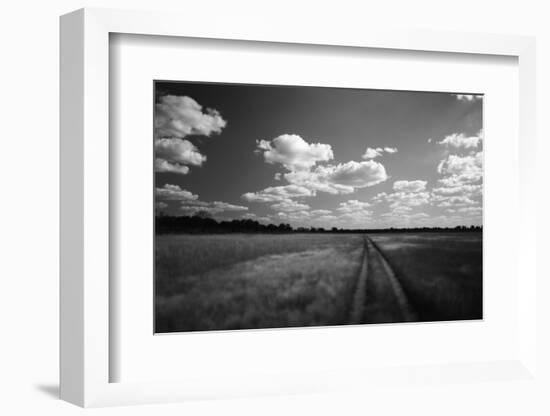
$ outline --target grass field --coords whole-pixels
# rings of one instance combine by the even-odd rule
[[[348,306],[348,301],[352,294],[362,251],[361,236],[347,235],[285,234],[277,235],[228,234],[224,235],[193,235],[157,236],[156,261],[156,331],[161,332],[324,325],[338,324],[345,322]]]
[[[363,253],[363,236],[359,234],[247,234],[183,235],[160,235],[156,237],[155,315],[156,332],[178,332],[183,331],[330,325],[347,324]],[[398,234],[369,234],[396,272],[421,320],[473,319],[481,317],[481,233],[402,233]]]
[[[422,321],[482,319],[482,232],[459,233],[371,234],[371,239],[376,243],[392,266],[409,298]]]

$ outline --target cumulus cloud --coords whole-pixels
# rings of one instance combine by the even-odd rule
[[[198,135],[209,136],[214,133],[220,133],[227,123],[216,109],[206,108],[203,112],[203,107],[192,98],[187,96],[167,95],[160,97],[159,101],[155,106],[155,131],[158,138],[184,138],[190,135]]]
[[[310,213],[307,211],[293,211],[289,212],[281,212],[277,213],[277,216],[280,220],[292,222],[297,222],[304,223],[310,220],[311,218]]]
[[[156,188],[156,197],[161,200],[170,201],[195,201],[198,199],[198,195],[194,194],[191,192],[183,189],[176,185],[169,184],[165,184],[162,188]]]
[[[441,187],[433,188],[432,191],[435,195],[440,195],[449,196],[465,194],[477,195],[481,195],[482,185],[480,184],[476,185],[466,184],[458,184],[455,186],[445,187]]]
[[[212,214],[217,214],[228,211],[247,211],[249,207],[236,205],[220,201],[207,202],[199,200],[199,196],[187,190],[181,188],[180,186],[171,184],[166,184],[162,187],[157,187],[155,191],[157,200],[158,199],[155,206],[165,208],[168,206],[165,201],[178,201],[180,204],[180,210],[184,212],[187,215],[192,215],[200,211]]]
[[[335,165],[330,165],[318,166],[314,169],[310,171],[299,171],[286,173],[284,176],[289,183],[301,186],[314,191],[319,191],[334,194],[346,194],[354,192],[358,188],[370,187],[384,181],[388,178],[383,164],[370,160],[368,161],[358,162],[352,161]]]
[[[258,148],[263,153],[264,159],[267,163],[274,164],[278,163],[282,165],[290,171],[311,169],[317,162],[332,160],[334,156],[330,145],[318,143],[308,143],[298,135],[292,134],[283,134],[270,141],[264,140],[258,141]]]
[[[397,148],[387,147],[382,148],[382,147],[375,148],[367,147],[367,148],[364,154],[362,155],[362,159],[367,159],[365,160],[372,159],[382,156],[384,152],[392,154],[398,152]]]
[[[372,205],[367,202],[360,201],[356,200],[348,200],[348,201],[340,203],[337,209],[336,210],[341,213],[350,213],[362,211],[368,211],[368,208]]]
[[[418,189],[418,191],[399,191],[391,193],[378,193],[373,199],[373,203],[384,203],[388,204],[390,210],[382,215],[387,218],[398,218],[399,220],[410,219],[412,214],[411,212],[413,209],[430,203],[430,192],[424,191],[425,187],[425,183],[415,186],[411,186],[410,189]],[[407,188],[407,186],[403,186],[403,190]]]
[[[313,216],[326,216],[332,214],[332,211],[330,210],[322,209],[319,209],[315,210],[310,211],[310,214]]]
[[[367,148],[365,152],[362,156],[363,159],[373,159],[382,155],[383,148],[376,148],[378,149],[367,147]]]
[[[406,180],[400,180],[393,183],[393,189],[396,191],[413,192],[417,192],[424,191],[426,187],[427,181],[419,180],[414,180],[410,181]]]
[[[482,177],[482,166],[483,156],[482,152],[477,152],[477,153],[465,156],[454,155],[450,155],[439,163],[437,170],[441,174],[448,175],[444,180],[439,181],[447,186],[456,186],[466,184],[471,184],[480,181]]]
[[[456,148],[464,148],[468,149],[471,148],[475,148],[481,143],[482,139],[481,133],[480,135],[468,137],[462,133],[459,134],[455,133],[445,137],[445,138],[437,143],[440,144]]]
[[[310,206],[299,200],[300,198],[317,196],[318,191],[333,194],[349,194],[360,188],[370,187],[387,180],[388,176],[383,165],[373,160],[367,160],[359,162],[353,161],[336,164],[326,163],[334,158],[331,146],[319,143],[309,144],[299,136],[286,134],[269,141],[259,141],[256,153],[261,153],[267,163],[282,165],[288,172],[275,174],[275,180],[286,180],[289,185],[269,187],[257,192],[249,192],[242,195],[243,199],[250,202],[274,203],[270,207],[278,212],[277,218],[304,225],[307,221],[317,226],[327,226],[335,222],[353,223],[357,225],[371,216],[372,212],[366,209],[368,204],[353,200],[341,204],[337,209],[337,216],[331,210],[310,210]],[[380,148],[380,152],[393,153],[397,151],[394,147]]]
[[[384,166],[380,163],[373,161],[366,161],[360,162],[350,161],[336,165],[321,166],[316,169],[317,175],[328,182],[338,185],[349,186],[355,188],[362,188],[372,186],[388,179]]]
[[[171,163],[165,160],[156,157],[155,162],[155,172],[168,173],[187,174],[189,171],[189,167],[175,163]]]
[[[270,187],[258,192],[249,192],[242,195],[243,199],[250,202],[277,202],[293,198],[310,196],[314,195],[313,191],[305,187],[293,184],[282,186]]]
[[[465,94],[454,94],[457,100],[462,101],[470,102],[474,101],[481,100],[482,96],[483,95]]]
[[[155,139],[155,170],[158,172],[169,172],[187,174],[189,170],[187,165],[200,166],[206,161],[206,156],[202,155],[194,145],[187,140],[169,138]]]
[[[430,194],[427,192],[394,192],[386,196],[386,201],[390,203],[390,208],[394,208],[402,206],[414,207],[430,203]]]
[[[439,207],[457,207],[471,205],[476,204],[476,202],[466,195],[460,195],[456,196],[435,196],[432,201]]]
[[[214,133],[220,133],[227,123],[215,109],[207,109],[203,111],[203,107],[190,97],[184,96],[164,95],[155,106],[155,172],[185,174],[189,173],[189,166],[201,166],[206,160],[206,156],[200,153],[199,149],[185,137],[192,135],[210,136]]]
[[[481,151],[464,156],[456,155],[449,155],[446,159],[442,160],[438,166],[438,172],[445,176],[437,181],[443,186],[437,187],[432,189],[432,200],[435,205],[439,207],[447,208],[448,213],[451,208],[457,214],[470,212],[463,210],[459,210],[456,208],[465,207],[472,207],[481,204],[482,184],[482,163],[483,155]]]

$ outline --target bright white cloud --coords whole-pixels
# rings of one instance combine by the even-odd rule
[[[445,137],[445,138],[437,143],[440,144],[456,148],[464,148],[466,149],[475,148],[481,143],[482,139],[482,135],[468,137],[462,133],[459,134],[455,133]]]
[[[380,157],[382,154],[383,149],[379,148],[376,149],[374,148],[367,147],[366,151],[365,152],[362,156],[363,159],[373,159],[377,157]]]
[[[284,174],[284,177],[288,182],[310,190],[315,195],[317,191],[333,194],[346,194],[354,192],[354,188],[351,186],[347,186],[339,184],[335,184],[328,181],[318,169],[313,171],[297,171]]]
[[[155,172],[168,173],[187,174],[189,171],[189,167],[175,163],[171,163],[165,160],[156,157],[155,162]]]
[[[207,109],[203,111],[203,107],[190,97],[184,96],[167,95],[161,97],[155,107],[155,171],[183,174],[189,173],[189,166],[200,166],[206,161],[206,157],[188,140],[183,139],[190,135],[210,136],[214,133],[220,133],[227,123],[215,109]]]
[[[217,110],[208,108],[204,111],[202,106],[191,97],[185,96],[167,95],[160,97],[159,101],[155,106],[155,132],[157,138],[184,138],[190,135],[196,135],[209,136],[214,133],[220,133],[227,123]]]
[[[285,179],[290,183],[304,187],[313,191],[327,192],[333,194],[346,194],[354,192],[358,188],[370,187],[388,179],[384,166],[380,163],[370,160],[368,161],[358,162],[352,161],[335,165],[330,165],[318,166],[314,169],[310,171],[302,171],[290,172],[284,175]]]
[[[338,208],[336,210],[341,213],[351,213],[363,211],[368,211],[368,208],[372,205],[367,202],[360,201],[356,200],[348,200],[348,201],[340,203]]]
[[[301,170],[306,170],[314,166],[317,162],[328,161],[334,158],[331,146],[329,144],[313,143],[308,143],[298,135],[292,134],[285,134],[275,138],[271,141],[261,140],[258,143],[258,149],[263,152],[264,159],[267,163],[274,164],[278,163],[281,164],[290,171]]]
[[[242,195],[243,199],[250,202],[277,202],[290,199],[291,198],[297,198],[315,195],[313,191],[305,187],[291,184],[283,186],[270,187],[258,192],[249,192]]]
[[[410,181],[404,180],[400,180],[393,183],[393,189],[396,191],[413,192],[417,192],[424,191],[426,187],[427,181],[419,180],[414,180]]]
[[[442,160],[438,166],[438,173],[448,175],[447,179],[451,178],[453,183],[457,185],[461,184],[474,183],[482,179],[482,166],[483,152],[478,152],[474,154],[465,156],[453,155],[449,155],[446,159]],[[447,186],[452,186],[448,183],[441,182]]]
[[[372,186],[388,179],[384,166],[380,163],[370,160],[368,161],[358,162],[352,161],[336,165],[321,166],[316,169],[318,176],[330,183],[338,185],[349,186],[355,188],[362,188]]]
[[[398,152],[397,148],[388,147],[380,148],[382,147],[374,148],[367,147],[366,152],[362,155],[362,159],[367,159],[365,160],[372,159],[382,156],[384,152],[392,154]]]
[[[447,187],[443,187],[433,188],[432,192],[437,195],[443,195],[448,196],[466,194],[477,195],[481,195],[482,185],[457,184],[457,186]]]
[[[186,165],[201,166],[206,160],[206,156],[202,155],[192,143],[186,140],[172,138],[156,139],[155,142],[155,156],[156,158],[175,165]]]
[[[454,210],[455,214],[465,213],[468,211],[457,210],[458,207],[465,207],[481,204],[482,186],[482,151],[465,156],[450,155],[439,164],[438,171],[446,176],[437,181],[443,186],[437,187],[432,189],[432,201],[437,207],[442,207]]]
[[[424,187],[416,187],[421,190],[418,192],[414,192],[401,191],[390,193],[380,193],[373,198],[373,202],[378,203],[384,203],[388,204],[390,210],[381,216],[385,217],[397,219],[400,221],[410,219],[412,215],[411,211],[415,208],[425,205],[430,204],[430,193],[423,191]]]

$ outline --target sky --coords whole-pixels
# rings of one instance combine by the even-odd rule
[[[168,215],[192,215],[206,213],[219,220],[252,219],[264,223],[288,223],[294,226],[333,228],[445,227],[482,225],[482,182],[483,166],[482,95],[316,87],[174,82],[156,81],[154,110],[155,184],[156,212]]]

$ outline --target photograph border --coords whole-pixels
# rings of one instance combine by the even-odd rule
[[[518,293],[519,359],[504,364],[516,369],[518,374],[536,376],[537,313],[536,304],[536,251],[527,249],[536,241],[536,191],[533,179],[536,169],[536,112],[535,41],[533,37],[432,31],[380,31],[355,28],[331,33],[319,27],[306,31],[286,26],[284,32],[276,22],[258,25],[244,18],[238,23],[221,19],[206,24],[200,19],[186,20],[186,25],[181,25],[181,15],[171,13],[98,9],[81,9],[61,17],[60,36],[60,78],[61,84],[60,157],[60,394],[62,399],[83,407],[147,403],[170,402],[213,397],[208,380],[160,383],[109,383],[109,362],[115,359],[109,352],[109,311],[111,299],[109,295],[109,277],[111,262],[109,255],[109,169],[111,162],[109,152],[109,34],[113,33],[320,45],[343,47],[377,48],[446,53],[465,53],[513,56],[518,58],[520,92],[519,96],[520,178],[520,221],[517,225],[519,242],[530,242],[517,247],[522,278]],[[249,391],[243,388],[227,393],[224,397],[245,397],[265,394],[270,385]],[[296,383],[282,386],[286,379],[282,378],[276,382],[282,390],[292,393],[303,391]],[[309,391],[320,392],[335,386],[328,382],[315,384]],[[390,376],[381,369],[370,374],[370,381]],[[493,367],[494,363],[487,362],[478,364],[483,368]]]

